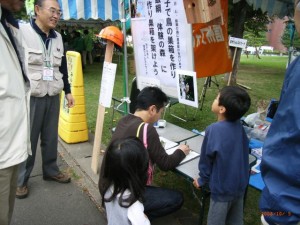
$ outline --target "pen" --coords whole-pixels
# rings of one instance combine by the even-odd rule
[[[185,141],[185,145],[187,145],[191,153],[191,151],[192,151],[187,144],[187,141]]]

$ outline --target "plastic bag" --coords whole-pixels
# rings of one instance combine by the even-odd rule
[[[258,113],[253,113],[251,114],[250,114],[247,116],[246,117],[244,120],[248,126],[253,127],[254,127],[255,123],[255,121],[260,120],[260,114]]]
[[[246,133],[248,138],[250,139],[254,139],[262,141],[264,141],[268,132],[270,125],[270,123],[266,121],[265,122],[261,121],[258,125],[258,119],[253,127],[245,126],[244,127]]]

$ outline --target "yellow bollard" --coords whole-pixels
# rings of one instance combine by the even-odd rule
[[[84,89],[82,69],[81,61],[81,57],[78,52],[68,51],[67,54],[67,63],[69,80],[71,87],[71,91],[73,96],[75,100],[75,105],[72,109],[67,107],[67,103],[64,92],[61,95],[61,102],[58,133],[60,137],[67,143],[74,143],[83,142],[88,140],[88,132],[86,116],[85,104]]]

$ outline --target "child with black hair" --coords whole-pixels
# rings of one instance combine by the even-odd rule
[[[150,225],[150,221],[144,213],[143,196],[147,179],[147,173],[149,157],[148,153],[143,144],[138,138],[132,137],[125,139],[117,139],[111,142],[107,149],[105,157],[106,163],[104,169],[104,176],[106,180],[104,188],[104,196],[102,196],[103,202],[104,200],[107,215],[108,225]]]
[[[184,200],[183,195],[180,191],[169,188],[154,186],[151,185],[155,166],[164,171],[172,170],[176,168],[185,157],[189,154],[190,150],[189,146],[181,144],[173,154],[168,155],[163,147],[156,129],[153,125],[156,122],[160,119],[165,107],[168,102],[168,97],[159,87],[148,87],[142,89],[136,98],[134,114],[129,114],[121,118],[112,136],[112,141],[117,139],[130,137],[134,136],[138,136],[141,141],[146,145],[149,156],[149,165],[147,185],[145,183],[144,206],[144,211],[150,221],[163,216],[173,213],[182,207]],[[103,175],[104,167],[106,167],[106,161],[103,159],[100,172],[98,185],[101,195],[104,195],[104,184],[106,183],[106,179]]]
[[[211,109],[217,116],[217,121],[206,128],[205,135],[201,150],[201,155],[199,163],[199,178],[195,179],[193,183],[195,187],[199,188],[209,186],[211,193],[210,204],[207,221],[208,225],[243,225],[243,199],[246,188],[248,184],[249,170],[249,151],[248,149],[249,141],[242,125],[240,119],[248,110],[251,104],[251,99],[246,91],[236,86],[227,86],[222,89],[214,101]]]

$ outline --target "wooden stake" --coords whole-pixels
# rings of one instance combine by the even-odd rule
[[[249,87],[245,85],[238,83],[237,82],[238,85],[246,89],[251,90],[251,87]]]
[[[100,104],[100,102],[99,102],[97,115],[97,119],[95,133],[94,144],[93,149],[91,166],[92,170],[95,174],[99,174],[99,162],[101,145],[103,128],[104,121],[105,107]],[[114,45],[113,41],[107,40],[107,43],[105,55],[105,62],[107,62],[111,63],[112,61]],[[99,98],[100,100],[100,95]]]
[[[236,56],[237,51],[237,47],[235,47],[235,49],[232,63],[232,69],[233,71]],[[228,83],[227,86],[231,85],[230,84],[232,73],[232,71],[231,71],[228,79]]]

